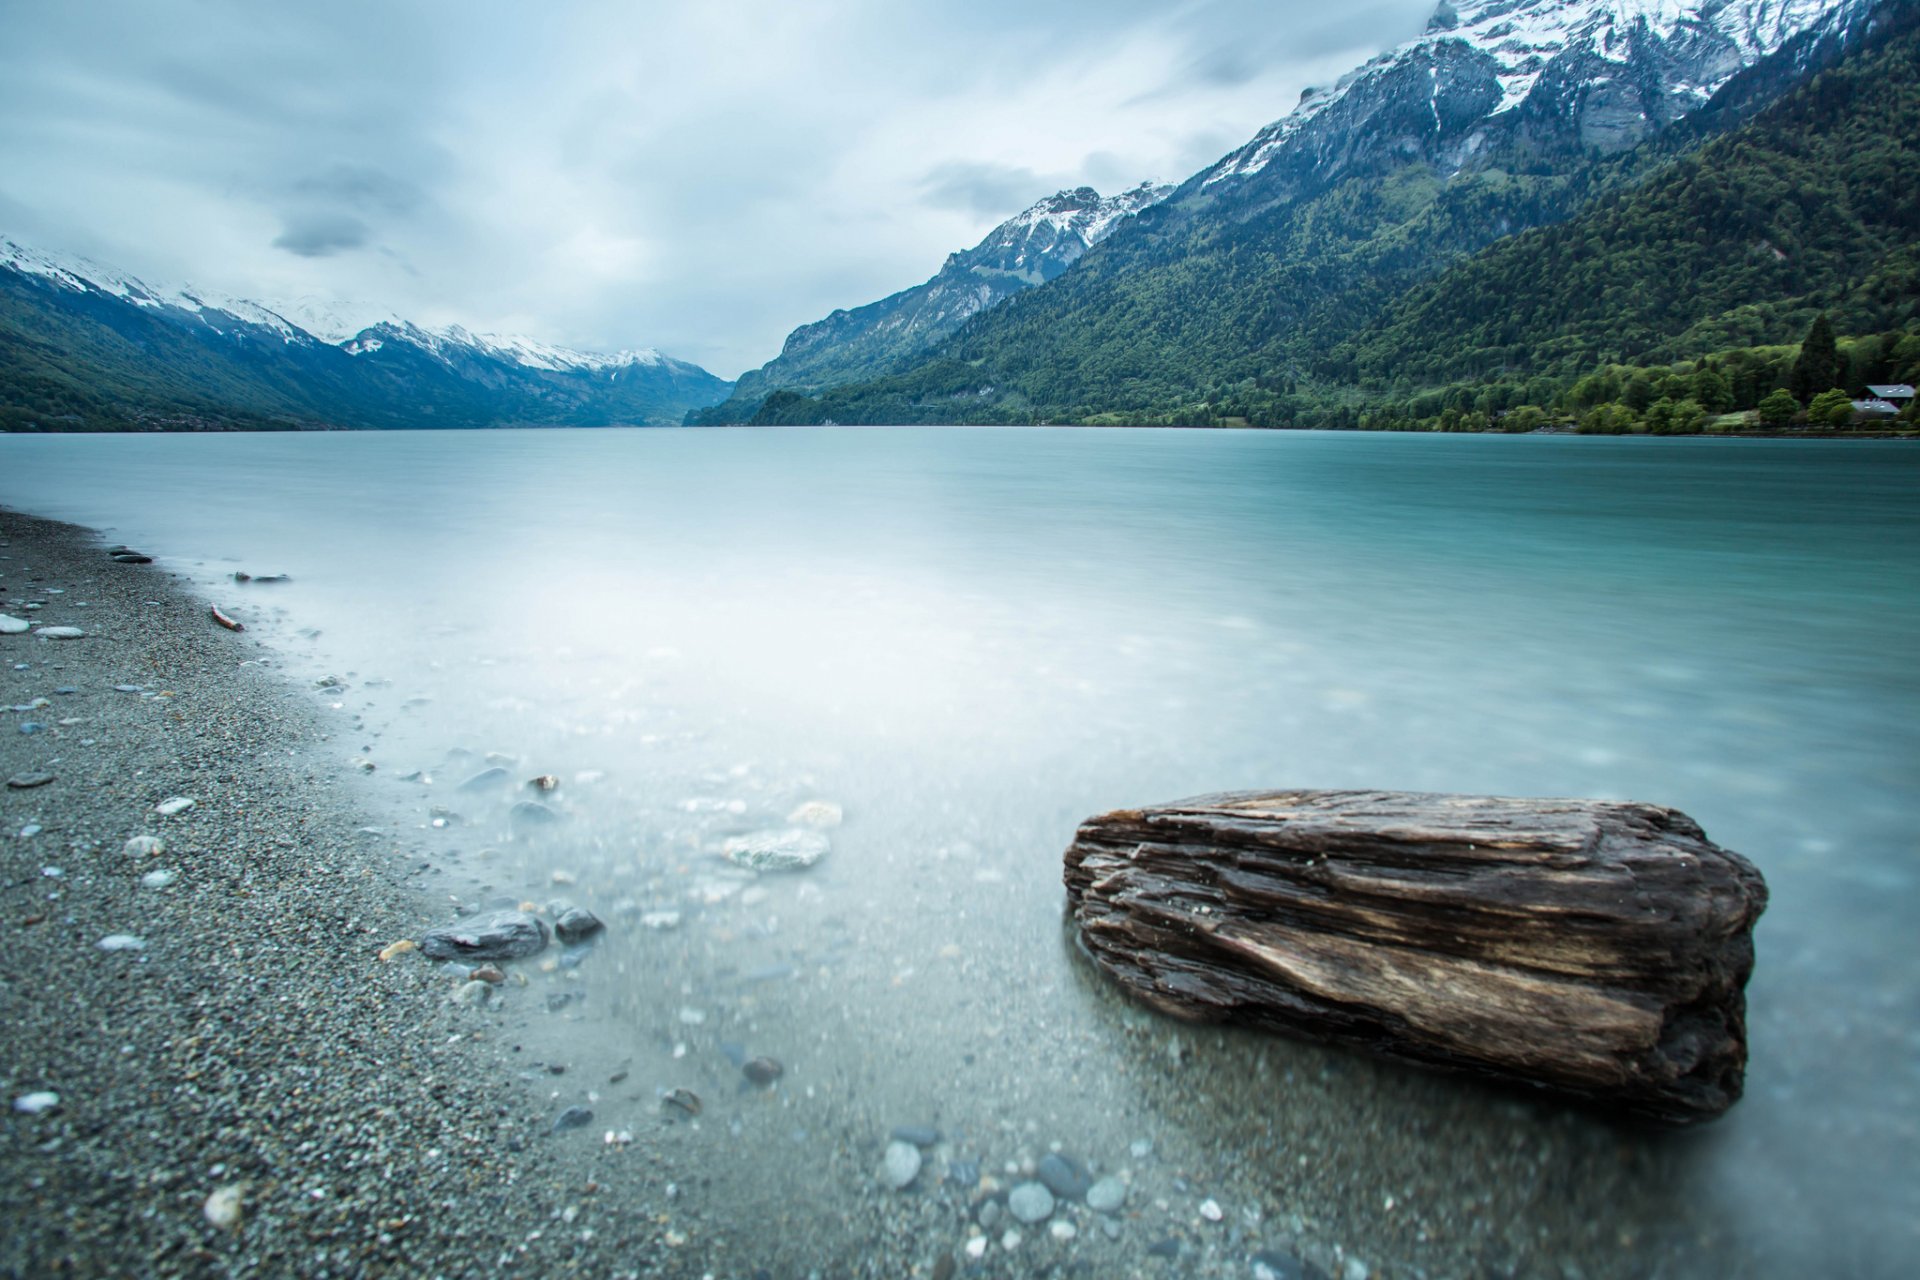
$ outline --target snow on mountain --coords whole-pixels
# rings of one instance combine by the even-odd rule
[[[1294,112],[1263,130],[1204,174],[1202,186],[1251,177],[1288,152],[1325,149],[1320,134],[1347,131],[1374,101],[1404,96],[1409,82],[1426,84],[1433,134],[1474,119],[1491,121],[1518,111],[1542,94],[1578,97],[1595,118],[1583,122],[1583,140],[1595,145],[1624,145],[1709,99],[1728,80],[1799,34],[1863,8],[1869,0],[1460,0],[1441,0],[1424,34],[1374,58],[1328,87],[1308,89]]]
[[[1174,188],[1145,182],[1116,196],[1103,198],[1091,187],[1064,190],[1043,199],[994,228],[976,247],[950,259],[949,267],[958,265],[974,272],[998,272],[1019,276],[1032,284],[1053,278],[1118,226],[1123,219],[1166,197]]]
[[[97,291],[143,308],[169,309],[192,315],[220,334],[239,324],[265,330],[289,344],[321,344],[339,347],[352,356],[378,351],[387,341],[404,341],[446,360],[455,353],[477,354],[527,368],[556,372],[594,372],[639,366],[681,365],[649,347],[611,353],[583,352],[520,336],[474,333],[457,324],[434,330],[417,326],[378,304],[304,295],[284,304],[267,305],[186,286],[161,288],[81,256],[41,250],[0,235],[0,266],[44,279],[65,290]]]
[[[313,336],[268,307],[249,301],[185,287],[156,288],[133,276],[77,255],[64,254],[28,247],[8,237],[0,236],[0,266],[46,279],[59,287],[80,292],[94,290],[144,308],[171,309],[194,315],[217,332],[223,332],[221,316],[273,333],[286,343],[313,343]]]

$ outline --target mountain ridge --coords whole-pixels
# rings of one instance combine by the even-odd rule
[[[82,257],[41,250],[0,235],[0,349],[10,357],[0,378],[0,423],[11,429],[140,429],[151,426],[271,428],[544,425],[668,425],[730,393],[732,383],[647,347],[613,354],[581,352],[521,337],[472,333],[456,324],[432,331],[394,317],[331,343],[263,304],[184,287],[163,288]]]
[[[1127,220],[1172,192],[1173,186],[1143,182],[1115,196],[1103,197],[1092,187],[1067,188],[1038,201],[994,227],[974,247],[949,254],[939,271],[926,281],[860,307],[836,310],[824,318],[793,329],[775,360],[742,375],[729,402],[693,416],[704,422],[742,421],[768,392],[793,388],[812,390],[852,376],[880,373],[956,331],[964,322],[1015,294],[1058,277]]]

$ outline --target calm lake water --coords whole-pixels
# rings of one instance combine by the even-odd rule
[[[1357,1258],[1385,1274],[1878,1275],[1904,1273],[1920,1245],[1920,777],[1920,448],[1907,444],[1034,430],[825,429],[0,438],[0,503],[100,528],[156,554],[270,641],[281,666],[340,718],[326,751],[378,766],[356,784],[370,810],[437,866],[426,883],[465,901],[567,895],[610,919],[612,937],[576,970],[542,974],[503,1016],[601,1082],[598,1127],[658,1128],[657,1090],[687,1085],[709,1098],[703,1123],[659,1132],[676,1158],[710,1169],[708,1219],[768,1256],[803,1264],[858,1252],[834,1224],[887,1210],[869,1175],[892,1124],[941,1126],[923,1181],[1007,1172],[1053,1147],[1133,1184],[1125,1231],[1064,1242],[1030,1231],[1023,1267],[1078,1257],[1100,1274],[1148,1273],[1147,1246],[1178,1237],[1196,1266],[1242,1276],[1259,1245],[1285,1239],[1332,1266]],[[1752,986],[1749,1096],[1724,1120],[1693,1134],[1650,1135],[1564,1107],[1278,1039],[1183,1028],[1119,1002],[1076,956],[1060,924],[1059,857],[1080,818],[1102,810],[1229,788],[1355,787],[1632,798],[1680,807],[1763,869],[1773,889]],[[808,799],[843,807],[831,852],[811,870],[747,882],[713,854],[726,836],[778,825]],[[460,791],[492,751],[519,777],[556,774],[566,823],[532,836],[505,818],[515,794]],[[789,1072],[772,1095],[734,1093],[741,1052],[778,1056]],[[293,575],[285,586],[235,586],[233,570]],[[1226,1209],[1218,1227],[1195,1216],[1206,1195]]]

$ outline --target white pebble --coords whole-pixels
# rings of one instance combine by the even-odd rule
[[[141,835],[130,838],[123,846],[123,856],[131,858],[139,858],[159,856],[165,849],[164,841],[160,837],[149,835]]]
[[[1200,1204],[1199,1211],[1202,1217],[1211,1222],[1221,1222],[1224,1216],[1224,1211],[1217,1201],[1209,1197]]]
[[[1049,1230],[1055,1241],[1064,1242],[1074,1239],[1077,1235],[1077,1228],[1070,1220],[1058,1219],[1051,1223]]]
[[[102,939],[95,945],[99,950],[111,952],[134,950],[145,950],[146,944],[144,940],[136,936],[124,934],[113,934]]]
[[[1343,1280],[1369,1280],[1370,1274],[1370,1269],[1366,1263],[1357,1257],[1348,1256],[1345,1260],[1343,1267]]]
[[[195,803],[193,799],[185,797],[172,797],[155,805],[154,811],[163,816],[174,816],[193,807]]]
[[[42,637],[52,639],[70,639],[83,638],[85,633],[77,627],[65,626],[48,626],[38,628],[33,634]]]
[[[16,1097],[13,1103],[14,1110],[26,1114],[39,1114],[57,1107],[60,1101],[58,1093],[50,1091],[35,1091]]]
[[[241,1221],[241,1211],[244,1188],[242,1184],[228,1184],[215,1189],[207,1198],[203,1207],[204,1214],[209,1223],[219,1229],[228,1230],[237,1228]]]
[[[1024,1239],[1018,1230],[1009,1228],[1003,1235],[1001,1239],[1001,1245],[1004,1251],[1011,1253],[1018,1249]]]
[[[964,1251],[970,1260],[978,1260],[984,1257],[988,1247],[988,1242],[984,1236],[976,1236],[969,1239],[964,1247]]]
[[[146,887],[152,889],[162,889],[170,885],[176,878],[176,873],[172,870],[158,869],[144,874],[140,882]]]

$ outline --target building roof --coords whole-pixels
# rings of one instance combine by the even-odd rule
[[[1852,400],[1851,404],[1854,411],[1863,414],[1897,415],[1900,411],[1897,406],[1884,399],[1872,398]]]
[[[1868,385],[1866,389],[1872,397],[1884,400],[1899,399],[1912,399],[1916,396],[1914,387],[1907,384],[1887,384],[1883,385]]]

